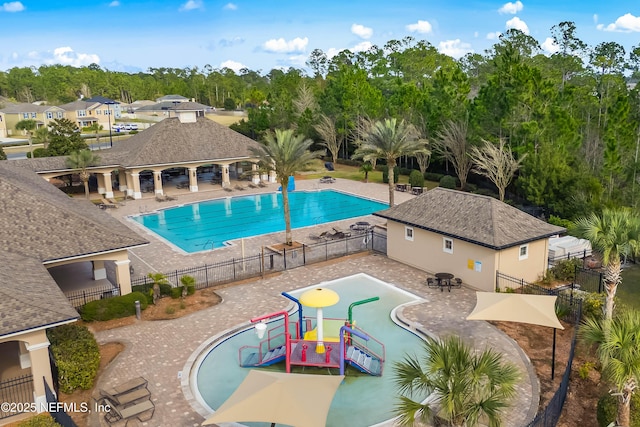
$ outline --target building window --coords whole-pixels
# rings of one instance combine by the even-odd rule
[[[86,115],[86,111],[84,110],[78,110],[77,112],[77,116],[80,117],[85,117]]]
[[[64,113],[62,112],[58,112],[57,114],[57,118],[61,119],[62,118],[64,117]]]
[[[414,231],[412,227],[405,226],[405,239],[411,241],[415,240],[414,239]]]
[[[29,119],[29,113],[23,113],[23,119]]]
[[[97,115],[101,115],[101,110],[97,109],[96,112]]]
[[[53,113],[51,112],[46,112],[46,115],[47,119],[53,119]]]
[[[519,249],[519,260],[523,260],[528,258],[528,245],[521,245]]]
[[[37,117],[37,113],[31,113],[31,117],[32,119],[36,119]]]
[[[443,250],[444,252],[452,254],[453,252],[453,240],[449,238],[443,238]]]

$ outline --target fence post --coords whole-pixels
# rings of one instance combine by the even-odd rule
[[[206,287],[209,287],[208,274],[208,266],[209,265],[205,264],[205,279]]]
[[[232,258],[233,270],[233,275],[235,281],[236,279],[236,271],[235,258]]]
[[[283,256],[284,270],[288,269],[287,268],[286,263],[286,248],[283,247]]]
[[[303,265],[307,266],[306,265],[306,254],[305,247],[307,246],[303,243],[302,247],[303,259]]]
[[[599,282],[598,287],[599,293],[602,293],[604,291],[603,282],[603,273],[600,272],[599,275]]]
[[[325,241],[325,261],[328,260],[328,243],[329,242]]]

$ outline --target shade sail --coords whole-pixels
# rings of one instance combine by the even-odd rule
[[[467,318],[467,320],[483,320],[506,321],[525,323],[544,326],[560,329],[564,329],[557,317],[555,309],[556,296],[503,293],[481,292],[476,292],[477,298],[476,306],[472,312]]]
[[[251,370],[245,379],[231,396],[221,405],[219,409],[201,425],[207,425],[223,422],[268,422],[303,427],[324,427],[331,402],[344,376],[334,375],[317,375],[284,373],[256,370]]]

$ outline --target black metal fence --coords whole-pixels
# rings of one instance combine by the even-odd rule
[[[592,256],[592,250],[588,250],[584,249],[585,250],[574,252],[567,252],[566,254],[548,258],[548,263],[550,267],[561,261],[570,259],[575,258],[585,261],[586,258]]]
[[[58,403],[57,396],[53,393],[46,380],[44,376],[43,378],[46,398],[48,405],[48,409],[50,414],[55,421],[59,424],[64,427],[77,427],[76,423],[72,419],[64,409],[64,405]],[[76,410],[78,410],[81,408],[77,407]]]
[[[496,290],[502,292],[513,292],[540,295],[557,295],[556,311],[559,316],[575,325],[574,334],[572,338],[569,356],[559,387],[544,409],[538,412],[535,418],[525,427],[555,427],[561,415],[568,388],[577,339],[578,326],[582,316],[582,300],[574,297],[572,284],[567,287],[551,289],[497,272],[496,277]]]
[[[80,307],[91,301],[97,300],[119,295],[119,289],[109,284],[82,290],[65,292],[65,295],[72,305],[76,308]]]
[[[0,382],[0,402],[7,402],[11,404],[7,407],[5,404],[0,407],[0,419],[7,418],[25,412],[33,412],[28,405],[33,401],[33,377],[30,373],[21,376],[4,380]]]
[[[577,265],[575,269],[574,279],[574,283],[580,290],[588,292],[595,292],[600,293],[604,292],[604,276],[602,272],[594,270],[582,268]]]
[[[229,260],[207,265],[176,270],[163,273],[171,287],[182,286],[181,279],[184,275],[194,277],[196,289],[201,289],[250,278],[259,277],[263,275],[286,270],[366,251],[373,251],[386,254],[387,239],[386,234],[372,230],[336,240],[328,240],[309,245],[305,244],[298,247],[287,248],[280,250],[265,249],[260,253],[240,258],[233,258]],[[153,280],[146,276],[132,280],[131,286],[141,286],[146,290],[153,285]]]

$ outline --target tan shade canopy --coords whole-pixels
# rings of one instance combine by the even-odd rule
[[[263,422],[283,424],[299,427],[324,427],[331,402],[344,376],[334,375],[318,375],[285,373],[256,370],[251,370],[245,379],[231,396],[220,407],[217,411],[201,425],[207,425],[223,422]]]
[[[302,305],[309,307],[313,307],[317,308],[333,306],[339,302],[339,295],[334,291],[330,289],[324,288],[315,288],[305,292],[300,296],[299,301]]]
[[[477,296],[477,301],[476,306],[472,312],[467,318],[467,320],[483,320],[506,321],[525,323],[544,326],[560,329],[564,329],[557,317],[555,309],[556,296],[503,293],[481,292],[476,292]]]

